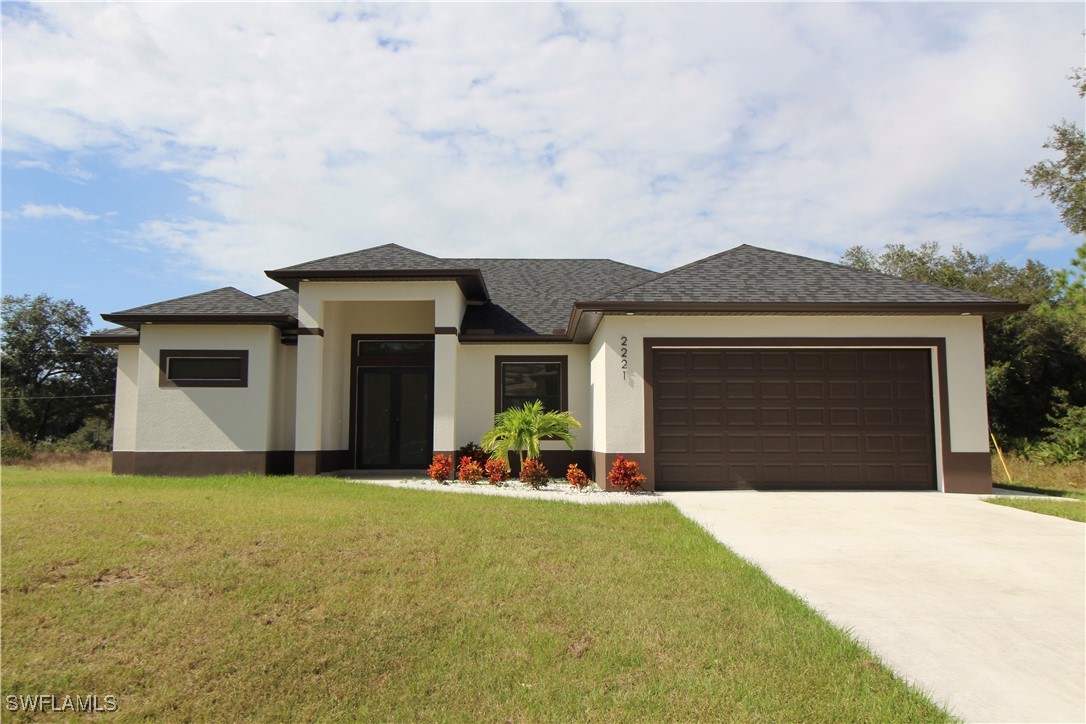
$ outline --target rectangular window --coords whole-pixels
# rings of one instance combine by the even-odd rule
[[[547,356],[543,357],[496,357],[496,387],[495,400],[497,412],[538,400],[542,402],[544,409],[550,411],[568,411],[568,358],[564,356]]]
[[[248,350],[160,350],[160,387],[247,387],[248,377]]]

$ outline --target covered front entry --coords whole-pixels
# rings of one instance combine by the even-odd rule
[[[657,490],[758,489],[835,489],[934,490],[936,477],[931,360],[930,349],[793,349],[655,348],[652,354],[653,436]]]
[[[434,342],[432,335],[410,335],[388,336],[352,335],[352,351],[351,458],[356,469],[422,469],[430,462],[433,446],[434,406],[433,402]]]

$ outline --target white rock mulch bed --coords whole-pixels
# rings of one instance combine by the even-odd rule
[[[463,493],[567,502],[585,504],[644,504],[662,502],[661,498],[650,492],[631,493],[615,492],[605,492],[594,486],[586,490],[579,490],[570,485],[564,480],[553,480],[545,487],[534,489],[516,480],[509,480],[501,486],[488,484],[485,480],[475,484],[470,484],[458,481],[449,481],[446,485],[425,478],[399,480],[347,478],[347,482],[355,484],[371,484],[399,488],[458,493]]]

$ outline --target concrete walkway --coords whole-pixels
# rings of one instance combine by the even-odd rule
[[[758,492],[662,493],[667,499],[739,555],[759,566],[779,584],[798,593],[836,625],[853,632],[891,667],[958,716],[973,722],[1086,722],[1086,525],[986,503],[975,497],[934,493],[762,493]]]

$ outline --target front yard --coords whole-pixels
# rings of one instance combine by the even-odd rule
[[[325,479],[240,477],[160,479],[4,468],[3,473],[3,694],[116,695],[122,719],[256,719],[641,720],[944,720],[947,714],[895,678],[866,651],[668,506],[593,506],[388,489]]]

